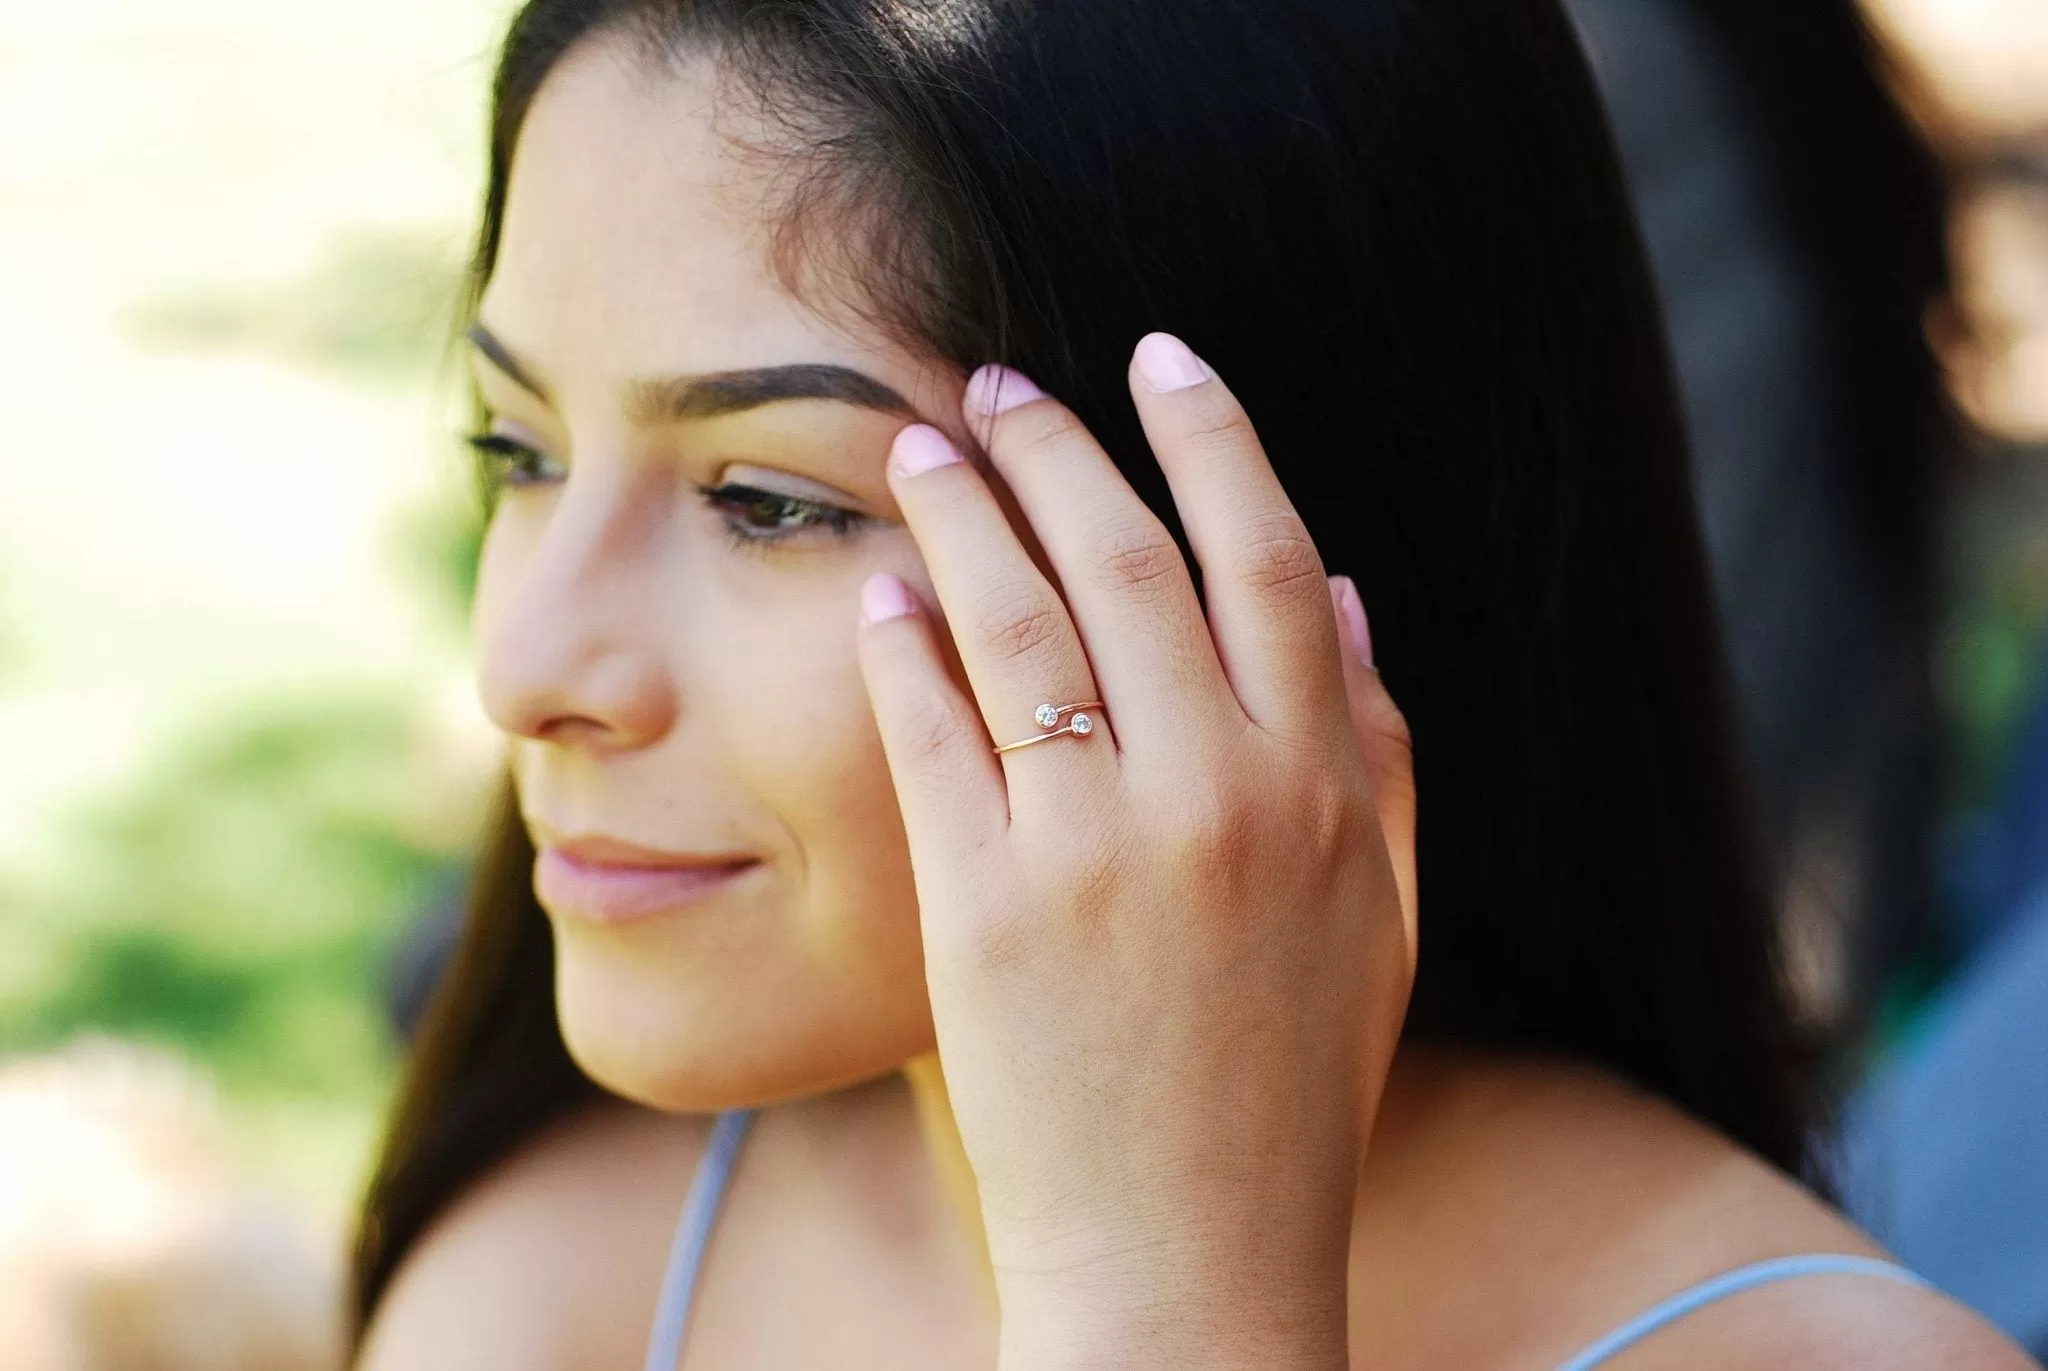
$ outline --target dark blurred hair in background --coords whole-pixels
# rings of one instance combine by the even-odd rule
[[[1853,0],[1569,0],[1603,85],[1657,274],[1693,441],[1697,488],[1737,685],[1739,715],[1775,852],[1792,967],[1806,1016],[1854,1056],[1891,977],[1937,942],[1933,839],[1942,798],[1941,739],[1930,668],[1941,586],[1936,547],[1958,439],[1924,321],[1948,290],[1946,190],[1935,157],[1892,93],[1893,72]]]
[[[1932,674],[1937,624],[2012,552],[2014,528],[2041,519],[2042,459],[1980,446],[1965,471],[1963,426],[1952,421],[1928,323],[1947,323],[1953,347],[1963,314],[1948,303],[1948,188],[1894,90],[1929,110],[1927,98],[1887,64],[1850,0],[1568,0],[1590,40],[1656,265],[1693,432],[1698,481],[1751,752],[1778,850],[1785,916],[1808,1017],[1834,1031],[1840,1080],[1853,1084],[1873,1046],[1885,1053],[1846,1109],[1835,1159],[1849,1212],[1910,1265],[2048,1357],[2048,693],[2018,715],[1983,758],[1982,721],[1940,716]],[[2037,141],[1960,137],[1961,174],[2038,185],[2048,128]],[[1955,765],[1989,773],[1968,778],[1982,811],[1942,833]],[[1921,996],[1955,961],[1962,967],[1931,999]]]

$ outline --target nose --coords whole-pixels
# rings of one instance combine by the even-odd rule
[[[606,750],[623,750],[649,746],[669,734],[681,711],[662,626],[674,609],[659,602],[658,548],[645,511],[635,511],[627,500],[573,499],[566,489],[541,528],[504,530],[527,536],[490,539],[478,585],[479,693],[488,716],[510,736]]]

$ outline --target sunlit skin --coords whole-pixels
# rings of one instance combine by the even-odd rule
[[[762,167],[732,152],[715,68],[703,63],[654,79],[622,50],[600,42],[570,55],[549,79],[525,126],[474,365],[506,487],[487,540],[477,599],[480,692],[507,745],[535,844],[592,836],[754,865],[672,914],[604,924],[555,908],[561,1021],[576,1059],[611,1090],[664,1112],[769,1103],[722,1226],[687,1360],[693,1367],[955,1367],[993,1364],[994,1312],[971,1184],[961,1184],[958,1136],[931,1067],[934,1034],[903,823],[856,649],[861,586],[875,572],[894,572],[931,604],[934,589],[884,473],[892,441],[913,417],[973,448],[960,408],[967,378],[819,301],[800,301],[771,267]],[[1357,1367],[1548,1366],[1664,1294],[1752,1259],[1809,1250],[1875,1253],[1870,1242],[1783,1178],[1699,1125],[1593,1071],[1404,1048],[1381,1098],[1351,1220],[1350,1352]],[[377,1319],[365,1367],[635,1367],[668,1229],[703,1131],[701,1118],[608,1107],[568,1121],[463,1197],[407,1262]],[[1936,1298],[1822,1280],[1806,1292],[1764,1291],[1685,1326],[1621,1367],[1793,1363],[1812,1366],[2009,1365],[1972,1320]],[[633,415],[648,380],[820,365],[850,368],[903,400],[901,410],[840,399],[781,400],[707,418]],[[736,483],[775,498],[706,496]]]
[[[617,138],[620,94],[599,61],[563,74],[591,78],[597,100],[569,102],[528,126],[510,196],[501,257],[478,317],[549,397],[535,395],[478,352],[474,374],[498,434],[529,444],[537,455],[499,462],[511,475],[485,547],[476,608],[483,701],[507,737],[523,809],[538,841],[595,832],[661,849],[757,856],[755,874],[684,916],[613,926],[557,919],[562,1023],[579,1062],[617,1091],[665,1108],[702,1110],[821,1092],[887,1072],[932,1047],[907,849],[854,649],[858,592],[869,573],[893,570],[929,592],[916,547],[897,514],[882,471],[890,443],[907,417],[831,400],[785,401],[718,417],[634,424],[622,410],[628,382],[791,363],[844,365],[876,380],[967,442],[958,420],[964,376],[895,347],[857,338],[791,297],[765,269],[762,212],[754,180],[705,118],[682,122],[664,143]],[[788,506],[784,530],[701,492],[735,482],[814,504]],[[625,213],[617,187],[662,187]]]

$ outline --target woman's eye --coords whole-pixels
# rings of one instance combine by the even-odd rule
[[[467,441],[482,463],[487,482],[492,488],[530,486],[561,480],[565,474],[559,464],[536,449],[504,434],[487,432],[468,436]]]
[[[845,535],[864,522],[867,517],[831,504],[730,482],[719,487],[699,487],[703,497],[721,513],[736,539],[744,542],[761,543],[776,541],[819,527],[835,535]]]
[[[845,535],[866,521],[868,517],[828,503],[735,483],[714,487],[698,486],[699,493],[719,512],[737,541],[756,544],[778,541],[812,529],[823,529],[834,535]],[[479,457],[488,485],[494,489],[536,486],[562,481],[567,475],[561,464],[534,447],[502,433],[486,432],[470,435],[466,441]]]

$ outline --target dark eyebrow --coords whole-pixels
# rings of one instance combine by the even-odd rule
[[[808,399],[833,401],[916,418],[913,406],[892,388],[853,368],[827,363],[804,363],[631,382],[627,392],[627,412],[634,422],[648,424],[731,414],[782,401]]]
[[[787,400],[823,399],[915,418],[915,408],[894,389],[853,368],[829,363],[803,363],[632,381],[626,388],[627,415],[634,423],[650,424],[717,417]],[[549,401],[548,391],[488,329],[476,322],[465,334],[497,369],[538,398]]]

